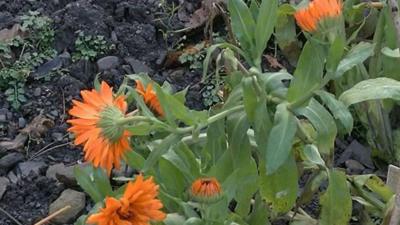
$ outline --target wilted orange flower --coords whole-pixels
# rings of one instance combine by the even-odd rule
[[[329,18],[334,18],[340,16],[342,11],[342,4],[340,0],[314,0],[305,8],[297,10],[294,15],[298,25],[304,30],[309,32],[313,32],[317,30],[318,24],[322,19]]]
[[[119,200],[112,197],[107,197],[105,201],[105,207],[103,208],[97,213],[90,216],[87,221],[88,224],[105,225],[149,225],[151,221],[161,221],[165,219],[166,215],[160,210],[163,206],[160,200],[157,199],[158,191],[158,186],[153,181],[152,177],[146,180],[144,180],[142,175],[138,175],[134,182],[129,182],[122,197]]]
[[[151,83],[149,83],[146,88],[146,90],[141,82],[142,81],[136,80],[136,90],[143,98],[146,105],[158,116],[163,117],[164,115],[164,113],[161,107],[160,103],[156,94],[154,91]]]
[[[73,107],[68,113],[77,118],[66,121],[72,125],[68,130],[75,134],[76,139],[74,143],[77,145],[83,145],[83,149],[85,153],[85,160],[90,162],[96,167],[101,167],[106,169],[109,175],[113,166],[119,169],[121,158],[124,152],[130,149],[128,138],[131,135],[120,126],[116,125],[115,121],[124,117],[127,110],[127,104],[123,95],[116,98],[113,97],[112,89],[106,82],[101,82],[101,90],[81,91],[83,102],[73,100]]]
[[[221,186],[217,179],[213,177],[209,178],[202,178],[195,180],[192,184],[190,191],[191,196],[197,201],[204,202],[212,202],[218,200],[221,195],[222,191]]]

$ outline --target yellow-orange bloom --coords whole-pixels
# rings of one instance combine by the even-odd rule
[[[81,91],[83,102],[73,100],[73,107],[68,113],[77,118],[66,121],[72,125],[68,130],[75,134],[75,145],[83,145],[83,149],[85,153],[85,160],[90,162],[96,167],[101,167],[106,169],[109,175],[113,166],[119,168],[121,159],[125,151],[130,150],[129,139],[130,133],[123,130],[121,126],[115,125],[115,119],[124,118],[127,108],[127,104],[123,95],[116,98],[113,97],[112,88],[106,83],[102,81],[101,90]]]
[[[105,207],[103,208],[97,213],[90,216],[87,221],[88,224],[105,225],[149,225],[151,221],[161,221],[165,219],[166,215],[160,210],[163,206],[160,200],[157,199],[158,191],[158,186],[153,181],[152,177],[146,180],[144,180],[142,175],[138,175],[134,182],[129,182],[122,197],[119,200],[112,197],[107,197],[105,201]]]
[[[161,107],[160,103],[156,94],[154,91],[151,83],[149,83],[145,89],[141,81],[137,80],[136,81],[136,90],[143,98],[145,103],[156,115],[157,116],[163,117],[164,115],[164,113]]]
[[[298,25],[304,30],[309,32],[313,32],[317,30],[319,22],[324,19],[329,18],[335,18],[341,15],[342,9],[342,4],[340,0],[312,0],[307,7],[297,10],[294,15]]]
[[[195,180],[192,184],[190,191],[191,196],[197,201],[202,202],[212,202],[218,200],[221,195],[222,191],[221,185],[220,184],[216,178],[212,177],[210,178],[202,178]]]

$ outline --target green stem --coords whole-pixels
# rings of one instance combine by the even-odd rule
[[[124,125],[131,122],[152,122],[153,120],[151,118],[143,116],[129,116],[131,117],[126,117],[121,119],[117,121],[117,125]]]
[[[192,126],[181,128],[176,128],[176,133],[182,134],[190,132],[194,130],[195,128],[200,129],[201,129],[219,120],[224,118],[229,115],[239,111],[243,109],[244,107],[243,105],[239,105],[231,108],[225,111],[223,111],[213,116],[209,117],[206,123],[207,124],[205,124],[198,126]]]

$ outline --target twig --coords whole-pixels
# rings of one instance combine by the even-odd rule
[[[41,154],[41,152],[45,150],[49,147],[57,142],[60,142],[56,140],[52,142],[42,148],[32,155],[30,159],[32,159],[32,158],[37,156],[35,155]],[[61,138],[64,138],[69,135],[67,134],[66,134]]]
[[[65,206],[65,207],[60,209],[52,214],[43,219],[37,223],[33,224],[36,225],[43,225],[45,224],[55,217],[66,211],[72,207],[69,205]]]
[[[7,216],[13,221],[17,224],[19,225],[23,225],[23,224],[19,222],[19,221],[6,211],[2,208],[0,206],[0,211],[6,215]]]
[[[43,155],[43,154],[55,149],[66,146],[71,144],[73,142],[66,142],[68,143],[64,143],[59,145],[54,146],[43,151],[37,154],[36,154],[29,159],[34,159],[42,155]]]

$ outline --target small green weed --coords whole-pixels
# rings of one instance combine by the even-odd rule
[[[73,61],[77,61],[81,59],[89,60],[94,61],[98,55],[106,54],[106,53],[116,47],[113,46],[115,45],[110,44],[106,41],[104,36],[98,35],[97,36],[91,35],[87,35],[82,31],[78,31],[78,37],[75,42],[75,51],[72,57]]]
[[[15,109],[19,108],[22,103],[26,101],[26,97],[24,95],[24,87],[26,80],[30,74],[35,68],[56,55],[56,51],[53,47],[54,37],[54,31],[52,27],[52,20],[45,16],[41,16],[39,12],[35,11],[31,11],[26,15],[21,17],[22,24],[21,29],[28,34],[24,38],[17,36],[12,39],[5,42],[0,42],[0,90],[5,91],[8,100]]]

